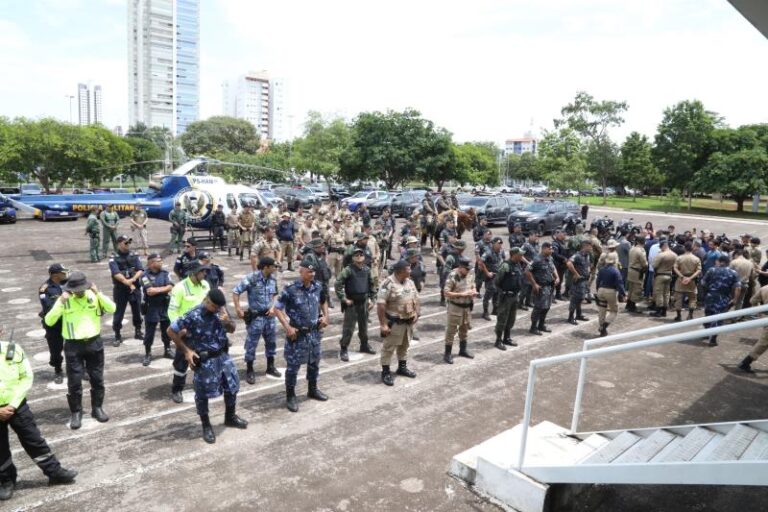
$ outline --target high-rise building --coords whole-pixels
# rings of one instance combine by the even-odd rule
[[[285,81],[278,79],[270,79],[266,71],[244,73],[232,81],[226,81],[222,84],[223,110],[225,115],[247,120],[253,124],[261,138],[276,141],[283,141],[288,140],[290,127],[286,124],[286,102],[287,93]]]
[[[78,99],[78,124],[82,126],[89,125],[91,117],[91,110],[90,93],[88,85],[79,82],[78,87],[77,101]]]
[[[177,135],[183,133],[189,124],[199,118],[199,49],[200,17],[199,0],[128,0],[129,116],[131,125],[141,122],[150,127],[166,127]]]
[[[103,124],[102,105],[102,90],[100,85],[95,85],[93,89],[93,98],[91,114],[92,114],[91,118],[92,124]]]
[[[537,154],[537,139],[528,135],[527,137],[505,140],[505,148],[504,150],[505,156],[512,154],[522,155],[524,153],[531,153],[535,155]]]

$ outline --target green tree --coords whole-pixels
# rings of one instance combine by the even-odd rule
[[[273,146],[265,151],[257,154],[243,153],[223,153],[219,155],[220,160],[228,163],[213,168],[217,174],[221,174],[228,181],[251,183],[261,180],[268,180],[278,182],[288,181],[291,176],[291,172],[288,163],[288,151],[284,144]]]
[[[598,101],[592,96],[580,90],[576,95],[574,102],[567,105],[561,109],[562,118],[554,121],[556,128],[566,126],[572,129],[588,142],[589,168],[594,177],[602,183],[603,191],[603,203],[606,204],[607,200],[605,189],[608,183],[615,174],[616,170],[615,145],[610,140],[608,128],[621,126],[624,122],[623,114],[628,108],[628,103],[608,100]]]
[[[538,144],[537,166],[541,177],[549,182],[550,186],[561,190],[572,189],[579,191],[585,189],[586,175],[586,156],[584,150],[584,144],[575,131],[568,127],[562,127],[555,131],[546,131]]]
[[[155,172],[162,170],[163,166],[164,152],[157,144],[148,138],[129,136],[124,138],[124,141],[131,147],[132,153],[131,157],[133,162],[125,168],[124,175],[132,179],[135,187],[135,178],[138,176],[148,176]]]
[[[651,155],[652,147],[648,137],[637,132],[632,132],[625,140],[620,149],[619,180],[625,186],[630,185],[635,189],[649,189],[660,187],[663,182],[663,176],[655,166]],[[637,197],[633,195],[633,202]]]
[[[485,143],[470,142],[455,146],[458,163],[456,181],[458,181],[463,185],[467,183],[478,185],[496,186],[500,184],[497,158],[498,152],[498,148],[492,143]]]
[[[176,165],[185,161],[184,152],[180,145],[180,138],[174,137],[170,130],[165,127],[148,127],[143,123],[140,122],[135,125],[130,127],[126,133],[126,137],[141,138],[150,141],[156,145],[161,151],[163,159],[167,160],[170,166]]]
[[[513,152],[507,156],[505,166],[505,172],[507,177],[519,180],[526,180],[539,181],[544,178],[537,156],[529,152],[518,155]]]
[[[340,169],[340,159],[343,153],[349,149],[351,138],[351,130],[348,124],[341,118],[336,118],[328,120],[323,119],[320,113],[312,111],[308,113],[303,137],[293,141],[291,161],[292,165],[298,169],[329,178],[337,177]]]
[[[196,121],[190,124],[185,132],[180,138],[182,147],[186,154],[196,156],[200,155],[213,156],[226,152],[235,153],[256,153],[260,147],[260,142],[253,124],[246,120],[223,116],[217,116],[201,121]]]
[[[607,194],[605,189],[609,186],[617,183],[619,175],[619,148],[610,138],[604,137],[602,139],[592,140],[588,140],[586,147],[586,169],[588,174],[597,179],[603,189],[604,203]]]

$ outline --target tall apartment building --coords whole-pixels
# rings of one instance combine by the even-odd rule
[[[128,0],[129,119],[132,126],[141,121],[149,127],[167,127],[175,136],[183,133],[189,124],[199,118],[199,57],[200,11],[199,0]]]
[[[222,85],[223,113],[228,116],[247,120],[253,124],[261,138],[276,141],[288,140],[290,127],[286,125],[286,90],[284,80],[270,79],[266,71],[258,71],[241,75],[230,81],[225,81]]]
[[[78,124],[84,126],[94,124],[99,124],[103,123],[102,106],[102,90],[100,85],[93,86],[92,92],[89,84],[79,83],[77,96],[78,104]]]
[[[512,154],[520,155],[524,153],[528,153],[537,154],[537,139],[533,137],[528,136],[526,137],[506,140],[504,151],[505,156]]]

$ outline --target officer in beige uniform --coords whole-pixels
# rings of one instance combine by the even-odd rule
[[[626,307],[627,311],[633,313],[641,313],[637,308],[637,302],[642,301],[643,296],[644,276],[648,268],[648,262],[646,253],[644,248],[645,238],[641,236],[637,236],[634,241],[634,245],[629,253],[629,262],[627,278],[628,286],[627,291],[628,295]]]
[[[752,374],[754,371],[751,367],[751,363],[757,360],[768,348],[768,327],[763,327],[762,333],[761,337],[750,353],[744,358],[738,366],[741,370]],[[765,285],[758,290],[752,297],[750,302],[752,306],[758,306],[768,303],[768,285]]]
[[[381,257],[381,251],[378,240],[378,236],[373,233],[370,225],[363,228],[364,232],[368,237],[367,245],[370,252],[372,261],[370,266],[371,270],[371,275],[376,286],[378,286],[380,279]]]
[[[730,264],[730,267],[737,272],[741,281],[741,287],[734,302],[734,310],[743,309],[747,304],[747,298],[746,294],[750,283],[755,272],[753,261],[744,257],[744,249],[736,249],[733,253],[733,258]]]
[[[245,249],[247,248],[250,260],[252,246],[254,241],[253,237],[256,218],[253,213],[251,206],[248,205],[244,207],[244,211],[238,216],[238,227],[240,231],[240,260],[243,260]]]
[[[235,248],[237,256],[240,252],[240,236],[238,215],[236,206],[232,206],[231,211],[226,215],[227,238],[228,256],[232,255],[232,249]]]
[[[349,245],[355,242],[355,234],[359,231],[351,213],[346,213],[343,224],[342,229],[344,233],[344,241],[345,245]]]
[[[312,233],[317,230],[313,225],[312,217],[307,217],[302,225],[298,228],[298,239],[299,253],[301,252],[301,248],[308,244],[313,238]]]
[[[341,228],[341,220],[337,218],[333,220],[333,225],[331,229],[327,231],[325,241],[328,253],[326,260],[328,265],[332,269],[334,277],[338,276],[343,269],[343,257],[346,249],[344,232]]]
[[[377,297],[377,312],[380,325],[380,333],[383,339],[383,347],[381,353],[382,375],[382,382],[391,387],[394,383],[390,368],[390,364],[393,353],[397,350],[398,366],[396,374],[411,378],[417,375],[407,367],[407,356],[414,325],[417,321],[420,314],[420,303],[417,290],[413,282],[410,278],[410,265],[404,260],[400,260],[393,265],[393,274],[387,277],[381,284]]]
[[[695,309],[697,305],[697,286],[696,279],[701,275],[702,269],[701,260],[692,253],[693,247],[693,243],[689,241],[684,244],[685,251],[684,254],[678,257],[675,262],[673,270],[677,277],[675,285],[675,302],[676,316],[674,320],[677,322],[682,320],[681,313],[684,297],[688,297],[688,313],[687,320],[693,319]]]
[[[611,239],[606,242],[605,249],[598,257],[597,260],[596,271],[598,272],[606,265],[605,261],[606,257],[610,254],[616,254],[616,250],[619,244],[616,240]]]
[[[320,238],[325,239],[329,230],[331,230],[333,226],[331,222],[327,219],[327,211],[323,208],[318,211],[319,219],[315,224],[315,228],[320,234]]]
[[[470,260],[462,256],[458,258],[457,265],[447,277],[444,292],[447,302],[447,322],[445,334],[445,351],[443,360],[449,364],[453,364],[452,349],[454,338],[458,330],[460,347],[459,356],[472,359],[474,356],[467,351],[467,340],[468,332],[471,328],[471,312],[475,296],[481,295],[476,290],[474,282],[474,275],[469,272]]]
[[[669,249],[668,241],[665,237],[659,240],[660,251],[655,257],[652,264],[654,270],[653,293],[654,300],[657,310],[649,316],[656,317],[666,317],[667,309],[669,303],[672,274],[677,257],[677,255]]]
[[[272,258],[279,267],[283,261],[281,261],[282,253],[280,243],[274,236],[274,230],[272,226],[266,226],[263,233],[263,237],[260,241],[255,243],[250,260],[253,271],[256,271],[260,260],[263,258]]]

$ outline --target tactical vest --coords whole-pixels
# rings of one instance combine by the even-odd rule
[[[294,226],[292,221],[281,221],[278,225],[276,233],[278,240],[282,241],[289,242],[293,241],[294,237]]]
[[[113,258],[120,272],[124,277],[131,279],[137,270],[133,265],[131,261],[135,259],[135,255],[129,251],[130,252],[124,253],[118,252],[113,254]],[[115,284],[119,284],[125,286],[113,279]]]
[[[345,293],[348,298],[353,299],[361,299],[369,293],[369,275],[370,271],[367,267],[359,268],[355,265],[351,265],[349,268],[352,274],[345,280]]]
[[[521,289],[522,279],[522,270],[518,264],[506,263],[508,269],[499,283],[499,288],[505,292],[519,291]]]
[[[160,294],[152,295],[144,294],[144,299],[149,307],[165,307],[170,300],[170,294]],[[142,282],[146,281],[149,283],[147,287],[155,287],[155,282],[164,272],[167,276],[167,271],[161,270],[159,273],[155,273],[148,271],[142,275]],[[168,284],[170,284],[170,280],[168,280]]]

